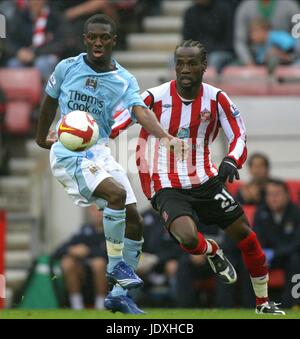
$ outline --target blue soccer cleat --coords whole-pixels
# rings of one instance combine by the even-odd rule
[[[116,265],[111,273],[107,273],[107,277],[109,281],[112,285],[118,284],[125,289],[129,289],[141,287],[143,285],[143,281],[137,276],[131,267],[127,265],[123,260]]]
[[[145,312],[138,308],[138,307],[130,296],[125,295],[117,296],[112,296],[111,293],[105,298],[104,305],[106,309],[112,311],[113,313],[118,312],[120,312],[126,314],[145,314]]]

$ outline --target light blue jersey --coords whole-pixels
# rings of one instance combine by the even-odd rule
[[[46,93],[50,96],[58,100],[62,117],[71,111],[78,110],[87,112],[91,114],[97,122],[99,126],[99,135],[101,139],[108,139],[111,132],[111,127],[114,123],[113,116],[117,108],[130,108],[135,105],[146,107],[138,92],[140,92],[138,84],[134,76],[114,60],[113,61],[117,70],[106,72],[96,72],[84,61],[85,52],[75,57],[67,58],[58,63],[46,86]],[[135,121],[135,116],[132,117]]]

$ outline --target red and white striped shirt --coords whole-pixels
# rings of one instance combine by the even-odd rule
[[[183,161],[176,160],[175,155],[167,150],[163,145],[143,128],[141,130],[136,151],[136,159],[142,187],[146,196],[150,198],[157,192],[163,188],[173,188],[188,189],[198,187],[219,173],[212,161],[210,151],[210,146],[217,136],[219,128],[223,128],[229,143],[229,150],[227,156],[235,160],[239,169],[243,166],[247,156],[246,137],[244,123],[239,111],[227,95],[219,89],[205,83],[202,84],[199,94],[194,100],[190,101],[181,98],[178,94],[176,88],[176,81],[172,81],[148,90],[142,94],[145,103],[153,111],[163,127],[172,135],[183,139],[189,143],[190,149],[187,159]],[[116,113],[111,137],[116,137],[122,129],[130,125],[132,121],[129,112],[124,111]]]

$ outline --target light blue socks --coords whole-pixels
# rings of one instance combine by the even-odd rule
[[[111,273],[113,269],[119,262],[123,260],[124,237],[126,224],[125,220],[126,216],[126,209],[120,210],[114,210],[106,207],[103,212],[103,224],[106,241],[108,260],[107,272]]]

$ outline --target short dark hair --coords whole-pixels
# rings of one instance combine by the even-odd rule
[[[183,47],[187,48],[192,47],[196,47],[199,49],[200,53],[200,59],[202,63],[207,63],[207,52],[205,46],[198,41],[195,41],[191,39],[189,40],[184,40],[181,44],[176,46],[174,54],[176,60],[176,53],[179,48]]]
[[[109,25],[111,27],[111,31],[114,36],[116,33],[116,24],[113,19],[106,15],[102,14],[95,14],[86,20],[84,24],[84,33],[85,35],[88,31],[88,25],[97,23]]]
[[[271,178],[273,179],[268,179],[266,183],[267,184],[272,184],[278,186],[279,186],[288,194],[290,193],[289,190],[288,186],[285,181],[284,181],[281,179]]]
[[[248,162],[248,166],[251,167],[253,164],[253,162],[255,158],[259,158],[263,160],[265,165],[268,170],[270,169],[270,162],[267,156],[261,153],[253,153],[249,158]]]

